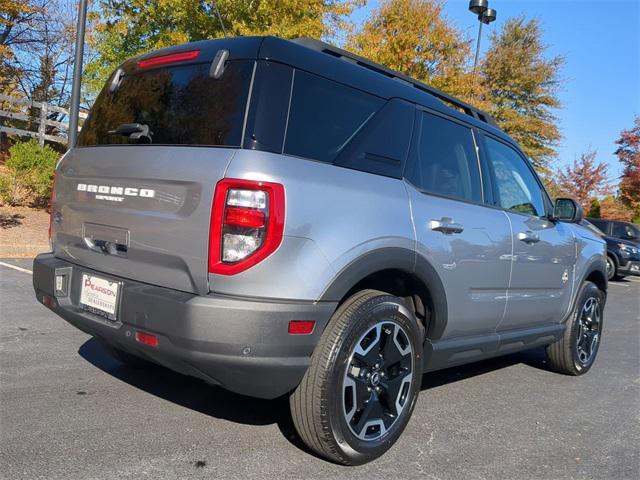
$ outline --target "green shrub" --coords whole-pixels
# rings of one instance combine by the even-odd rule
[[[14,204],[22,204],[29,203],[42,206],[47,205],[50,196],[54,169],[60,154],[46,144],[43,148],[34,139],[29,141],[16,143],[9,150],[10,157],[5,163],[8,173],[0,182],[0,192],[6,191],[6,194],[0,193],[4,201]]]
[[[0,173],[0,204],[13,204],[13,194],[12,177],[8,174],[4,173]]]

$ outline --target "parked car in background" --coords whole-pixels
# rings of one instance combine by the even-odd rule
[[[594,225],[606,235],[615,238],[620,239],[634,243],[636,246],[640,246],[640,228],[639,226],[629,222],[604,219],[588,218],[587,220]]]
[[[594,225],[591,220],[584,220],[581,224],[596,234],[598,234],[606,241],[607,247],[607,275],[609,280],[623,278],[627,275],[640,275],[640,247],[630,241],[617,238],[607,235]]]

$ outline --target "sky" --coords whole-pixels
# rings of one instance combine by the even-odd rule
[[[614,184],[622,171],[614,153],[616,147],[614,143],[622,130],[632,128],[635,116],[640,115],[640,0],[489,0],[489,6],[497,10],[497,20],[488,26],[484,26],[481,42],[481,54],[489,44],[488,35],[492,31],[500,28],[506,19],[522,14],[529,18],[534,17],[541,21],[548,56],[564,56],[566,63],[561,73],[563,80],[559,96],[563,107],[556,111],[563,137],[558,148],[558,166],[562,167],[590,148],[597,150],[598,160],[609,164],[609,174]],[[474,52],[478,28],[477,17],[467,10],[469,0],[447,0],[444,10],[445,14],[473,43]],[[369,0],[367,6],[353,13],[352,21],[360,22],[379,4],[380,0]]]

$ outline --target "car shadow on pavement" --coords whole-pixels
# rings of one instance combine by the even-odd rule
[[[532,349],[486,360],[446,369],[427,373],[423,375],[422,386],[422,391],[428,390],[434,388],[458,381],[484,374],[519,364],[524,364],[542,370],[551,371],[546,355],[545,347],[540,347]]]
[[[212,417],[243,424],[260,426],[276,424],[285,438],[296,447],[312,455],[317,456],[305,446],[296,433],[289,411],[289,405],[286,396],[271,400],[260,399],[239,395],[208,384],[201,380],[177,373],[162,367],[140,370],[125,365],[110,355],[95,338],[91,338],[80,347],[78,353],[87,361],[104,372],[136,388],[178,405]],[[471,364],[424,374],[421,390],[427,390],[522,363],[541,369],[548,370],[543,349],[536,349]]]
[[[110,355],[95,338],[90,338],[78,350],[79,355],[87,361],[104,372],[134,387],[173,403],[209,416],[237,423],[258,426],[276,424],[284,436],[295,446],[310,453],[298,437],[289,412],[288,398],[283,397],[272,400],[259,399],[241,395],[210,385],[199,379],[180,374],[160,366],[147,369],[135,369],[124,364]]]

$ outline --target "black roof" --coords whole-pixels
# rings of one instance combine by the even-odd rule
[[[199,48],[200,54],[196,62],[212,61],[219,49],[229,50],[229,60],[255,58],[280,62],[336,81],[384,98],[401,98],[459,119],[491,133],[518,147],[512,139],[497,127],[492,117],[486,113],[456,98],[428,85],[376,63],[321,41],[305,38],[297,39],[292,41],[270,36],[238,37],[207,40],[180,45],[154,51],[129,60],[122,65],[125,70],[135,69],[135,61],[149,57]]]

